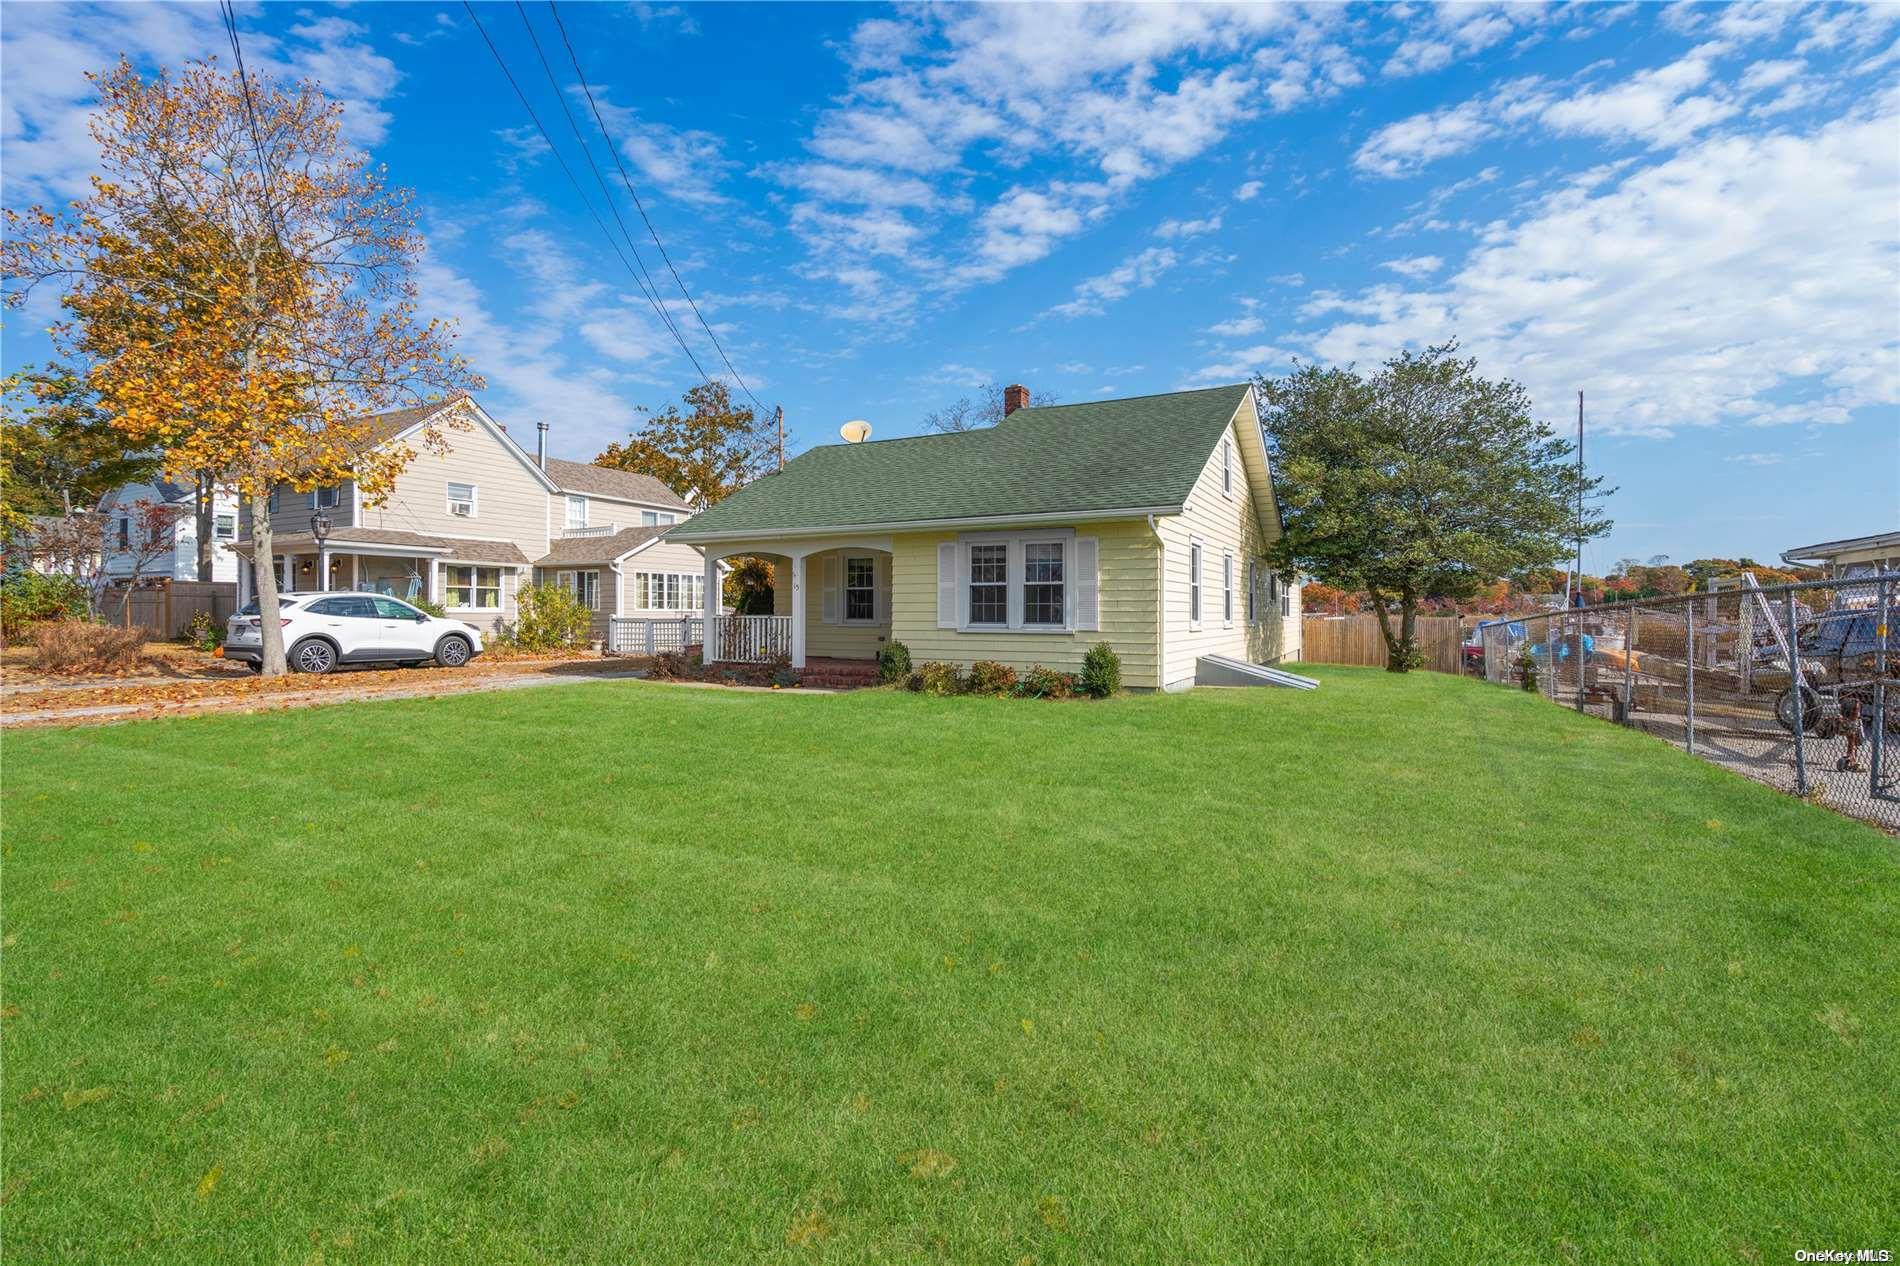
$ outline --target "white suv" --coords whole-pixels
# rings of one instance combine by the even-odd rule
[[[287,663],[293,671],[324,674],[343,664],[394,663],[410,668],[432,659],[445,667],[461,667],[483,651],[482,635],[474,626],[458,621],[435,617],[390,596],[373,592],[327,592],[280,594],[279,601]],[[247,663],[255,671],[261,670],[262,643],[258,604],[253,600],[229,619],[223,657]]]

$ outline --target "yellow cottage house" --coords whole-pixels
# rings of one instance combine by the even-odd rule
[[[995,660],[1020,670],[1036,665],[1077,672],[1089,646],[1105,641],[1118,652],[1130,688],[1175,690],[1201,684],[1248,681],[1249,668],[1299,657],[1300,586],[1281,582],[1260,557],[1280,523],[1252,388],[1245,384],[1088,404],[1030,407],[1020,385],[1005,391],[1005,418],[995,427],[959,433],[820,446],[672,529],[666,539],[704,551],[705,588],[714,592],[720,560],[751,554],[774,563],[774,614],[725,617],[706,629],[708,661],[754,661],[784,652],[800,670],[834,660],[870,661],[892,640],[906,645],[914,662]]]

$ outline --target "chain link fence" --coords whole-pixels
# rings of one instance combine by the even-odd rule
[[[1892,635],[1892,616],[1900,613],[1900,572],[1763,588],[1747,575],[1707,592],[1487,622],[1476,629],[1486,681],[1540,692],[1555,703],[1657,735],[1701,758],[1900,833],[1900,653]]]

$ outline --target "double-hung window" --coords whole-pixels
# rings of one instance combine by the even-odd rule
[[[1223,554],[1223,606],[1222,617],[1224,625],[1231,626],[1234,614],[1234,596],[1235,560],[1231,554]]]
[[[1064,547],[1062,542],[1031,542],[1024,543],[1023,622],[1025,626],[1062,626],[1065,622]]]
[[[317,487],[313,494],[313,507],[318,510],[336,509],[340,503],[340,486],[336,485]]]
[[[568,530],[583,529],[588,526],[588,499],[583,496],[571,496],[566,497],[565,526]]]
[[[1274,574],[1273,583],[1277,591],[1279,614],[1283,617],[1291,617],[1291,590]]]
[[[129,517],[121,515],[117,521],[118,549],[125,550],[130,548],[131,537]]]
[[[448,607],[471,610],[499,610],[501,606],[500,568],[456,565],[447,565],[445,569]]]
[[[1008,622],[1008,545],[1001,543],[980,543],[969,546],[969,625],[1006,626]]]
[[[853,557],[848,555],[844,560],[844,619],[848,622],[872,622],[875,618],[875,559],[868,556]]]
[[[456,517],[475,517],[477,512],[477,486],[469,483],[448,482],[446,486],[446,503],[447,513]]]
[[[1190,600],[1190,608],[1189,617],[1191,626],[1198,627],[1201,619],[1202,603],[1202,546],[1198,541],[1190,544],[1190,574],[1189,578]]]
[[[214,537],[218,540],[233,540],[236,536],[236,518],[234,514],[225,513],[214,515]]]

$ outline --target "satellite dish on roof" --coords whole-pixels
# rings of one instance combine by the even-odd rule
[[[866,421],[860,419],[848,421],[840,427],[840,434],[847,443],[860,443],[869,437],[872,431],[871,425]]]

